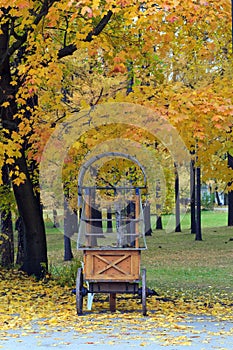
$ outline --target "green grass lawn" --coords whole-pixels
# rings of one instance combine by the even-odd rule
[[[202,227],[204,228],[209,227],[213,227],[226,226],[227,224],[227,211],[223,210],[214,210],[212,211],[202,211],[201,215]],[[169,228],[173,229],[175,225],[175,215],[163,215],[162,218],[163,228],[165,228],[165,230],[168,223],[169,221]],[[183,213],[185,214],[181,214],[181,228],[184,229],[189,229],[190,227],[190,213]],[[152,229],[155,229],[156,225],[156,217],[152,215]]]
[[[233,227],[226,227],[227,213],[223,211],[202,211],[202,241],[195,241],[195,234],[190,234],[190,219],[188,214],[183,218],[182,225],[182,232],[178,233],[162,230],[153,230],[152,236],[147,237],[148,250],[142,251],[142,257],[141,266],[147,268],[147,285],[160,293],[170,294],[171,293],[186,294],[211,293],[225,295],[232,298],[233,292]],[[48,254],[51,271],[59,276],[60,275],[66,284],[66,279],[63,275],[67,275],[67,280],[71,279],[75,279],[75,271],[77,262],[71,263],[63,263],[63,235],[56,230],[47,225]],[[76,260],[82,259],[82,252],[77,252],[76,247],[76,242],[72,241],[73,252]],[[163,216],[163,225],[166,225],[166,223],[171,216]],[[152,217],[152,228],[155,224],[154,217]],[[71,278],[68,274],[72,274]]]
[[[163,231],[154,232],[152,236],[147,238],[148,250],[142,254],[142,265],[146,266],[148,284],[153,288],[167,291],[170,289],[180,292],[191,291],[197,293],[204,290],[209,292],[216,291],[232,295],[233,291],[233,241],[230,240],[233,238],[233,228],[219,227],[217,228],[207,228],[203,229],[203,241],[195,241],[195,236],[188,231],[180,233],[166,233]]]

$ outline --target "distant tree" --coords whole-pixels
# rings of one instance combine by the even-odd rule
[[[191,226],[191,233],[196,233],[196,217],[195,213],[196,201],[196,175],[194,163],[194,160],[191,160],[190,165],[190,208]]]
[[[177,170],[177,166],[178,165],[174,164],[175,174],[175,211],[176,223],[175,232],[181,232],[180,214],[180,197],[179,180],[179,175]]]

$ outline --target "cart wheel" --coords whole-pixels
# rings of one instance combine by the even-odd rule
[[[142,308],[143,316],[146,316],[147,312],[146,307],[146,270],[144,267],[142,270]]]
[[[83,297],[82,293],[83,285],[83,275],[82,268],[78,268],[76,282],[76,305],[77,313],[78,315],[82,315],[83,307]]]

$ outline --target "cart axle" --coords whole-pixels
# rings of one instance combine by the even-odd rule
[[[138,294],[140,296],[142,303],[142,310],[144,317],[147,313],[146,306],[146,297],[149,295],[155,295],[156,292],[146,288],[146,269],[142,269],[142,287],[138,288],[139,282],[129,283],[131,282],[99,282],[95,281],[89,282],[89,289],[85,288],[83,284],[83,275],[82,268],[78,269],[76,284],[76,298],[77,314],[80,315],[82,314],[83,301],[83,297],[87,295],[88,293],[92,294],[97,293],[110,293],[109,303],[110,301],[110,311],[115,312],[116,310],[116,293],[134,294]]]

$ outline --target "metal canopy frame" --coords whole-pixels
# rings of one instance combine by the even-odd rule
[[[110,157],[115,157],[128,159],[139,166],[143,174],[144,178],[144,182],[145,186],[143,187],[138,187],[141,188],[146,188],[147,179],[146,174],[146,172],[144,166],[139,162],[137,158],[129,154],[121,152],[105,152],[98,155],[92,157],[83,164],[79,173],[78,182],[78,202],[79,208],[82,204],[82,190],[87,186],[83,186],[83,183],[84,177],[89,167],[94,163],[99,160],[103,158]],[[104,187],[103,189],[108,189]],[[111,189],[111,187],[108,188]]]

